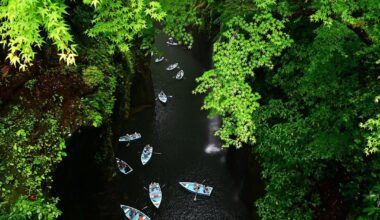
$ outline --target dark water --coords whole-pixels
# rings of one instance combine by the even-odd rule
[[[202,97],[193,95],[192,91],[195,87],[195,77],[199,76],[205,68],[190,51],[180,47],[169,46],[165,44],[167,38],[163,35],[158,35],[156,39],[156,45],[168,61],[157,63],[152,62],[156,56],[153,56],[151,67],[154,84],[154,88],[156,96],[162,89],[167,95],[173,95],[166,105],[157,102],[155,107],[133,115],[124,128],[124,131],[132,132],[136,131],[141,133],[143,137],[141,141],[134,143],[128,147],[121,146],[116,154],[132,166],[135,170],[131,175],[122,177],[121,190],[129,197],[123,203],[140,209],[149,206],[143,211],[154,219],[252,219],[250,208],[254,204],[247,204],[242,201],[242,181],[235,180],[233,170],[228,168],[226,161],[226,151],[220,149],[221,144],[213,134],[220,124],[218,118],[208,119],[205,111],[201,111]],[[194,202],[194,195],[187,192],[177,183],[180,181],[191,181],[202,182],[215,188],[210,198],[198,196]],[[143,188],[148,186],[151,181],[156,181],[165,186],[163,190],[163,201],[158,211],[151,203],[147,193]],[[146,166],[141,165],[139,153],[146,144],[154,146],[154,151],[162,154],[155,154]],[[178,62],[181,69],[185,70],[185,80],[178,81],[173,78],[178,69],[169,72],[165,69],[168,65]]]
[[[206,112],[200,110],[202,103],[203,97],[191,94],[196,85],[195,78],[203,73],[208,67],[210,56],[210,48],[198,42],[192,52],[182,47],[175,47],[166,45],[166,36],[159,34],[156,38],[156,46],[168,60],[157,64],[153,62],[154,56],[151,65],[155,94],[162,90],[168,95],[173,96],[165,106],[158,102],[155,106],[135,114],[127,121],[115,121],[115,127],[121,132],[114,134],[115,143],[118,136],[136,131],[142,134],[143,138],[130,146],[119,145],[115,154],[133,167],[134,171],[128,175],[124,175],[118,172],[111,181],[107,181],[106,168],[110,164],[117,166],[112,155],[104,155],[105,144],[110,134],[110,128],[86,129],[74,135],[68,144],[68,155],[58,168],[54,179],[53,194],[61,199],[58,207],[64,212],[60,219],[123,219],[120,203],[141,209],[153,219],[172,220],[198,219],[203,220],[212,219],[256,219],[253,202],[263,190],[259,180],[259,169],[249,156],[249,148],[237,150],[220,150],[221,143],[213,134],[220,124],[218,118],[209,119]],[[195,202],[193,194],[187,192],[177,183],[181,181],[196,181],[214,187],[211,197],[198,196]],[[150,202],[147,191],[143,190],[153,181],[159,182],[163,188],[163,200],[158,211]],[[146,166],[142,166],[139,153],[146,144],[154,146],[154,151],[163,154],[155,154]],[[176,61],[185,72],[185,80],[178,81],[173,78],[179,69],[169,72],[164,69]],[[96,159],[99,155],[109,159],[108,165],[96,164]]]

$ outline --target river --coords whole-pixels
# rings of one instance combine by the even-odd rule
[[[57,189],[65,191],[57,194],[63,199],[60,206],[64,212],[62,219],[120,219],[122,212],[118,204],[124,204],[140,209],[153,219],[171,220],[200,219],[257,219],[252,214],[254,209],[252,192],[248,192],[252,187],[252,181],[245,179],[248,174],[239,167],[247,166],[246,159],[249,149],[239,155],[244,155],[239,163],[239,156],[232,150],[233,159],[226,150],[221,150],[221,143],[213,134],[220,124],[220,120],[216,118],[207,118],[207,112],[201,110],[203,95],[193,95],[192,92],[196,85],[195,78],[201,75],[209,66],[201,62],[204,56],[209,56],[207,49],[198,48],[197,54],[181,46],[170,46],[166,44],[167,36],[158,33],[155,40],[155,45],[166,59],[160,63],[153,63],[157,55],[152,56],[151,67],[154,89],[156,95],[162,90],[171,97],[165,106],[157,101],[155,106],[134,114],[126,121],[116,122],[122,123],[120,131],[116,136],[137,131],[142,134],[142,139],[128,146],[121,144],[117,147],[116,156],[127,162],[134,170],[131,174],[127,175],[118,174],[111,183],[106,186],[96,186],[96,172],[88,173],[82,168],[75,169],[75,165],[69,165],[72,169],[69,175],[56,179],[59,183]],[[196,181],[214,187],[211,197],[196,196],[198,200],[194,201],[194,195],[184,190],[178,183],[180,181]],[[148,186],[151,181],[159,182],[163,189],[163,200],[159,209],[155,208],[149,199],[148,192],[143,188]],[[145,144],[150,144],[158,154],[154,154],[146,166],[142,166],[140,159],[140,154]],[[177,80],[173,78],[179,69],[167,72],[166,68],[169,64],[176,63],[185,71],[184,80]],[[91,144],[81,139],[79,142],[85,145]],[[81,163],[78,157],[76,165]]]
[[[192,90],[196,87],[195,79],[207,68],[199,62],[190,51],[180,46],[170,46],[165,43],[167,39],[166,35],[161,34],[156,37],[155,44],[158,49],[167,60],[160,63],[154,63],[154,55],[152,61],[151,66],[155,95],[162,90],[168,95],[173,97],[168,99],[168,103],[164,105],[158,102],[155,107],[134,115],[126,125],[124,130],[128,132],[140,132],[144,138],[128,147],[122,147],[117,154],[131,165],[135,171],[129,176],[123,177],[123,189],[130,198],[124,203],[140,209],[147,206],[144,212],[154,219],[250,219],[249,208],[240,198],[241,185],[237,184],[226,164],[226,151],[220,149],[221,143],[213,134],[218,127],[220,123],[218,118],[207,118],[207,112],[201,110],[203,97],[193,95]],[[201,182],[214,187],[212,196],[208,198],[198,196],[194,202],[194,195],[187,192],[177,183],[180,181],[192,181]],[[156,181],[165,186],[163,190],[163,201],[158,211],[151,203],[147,193],[143,187],[147,187],[151,181]],[[154,146],[154,151],[163,154],[155,154],[146,166],[141,165],[139,154],[146,143]],[[185,74],[183,80],[177,80],[173,78],[179,69],[167,72],[166,67],[170,64],[178,62]]]

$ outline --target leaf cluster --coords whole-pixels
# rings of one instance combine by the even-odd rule
[[[66,12],[66,7],[63,1],[59,0],[33,0],[29,1],[23,0],[5,0],[0,2],[0,18],[2,22],[0,26],[0,42],[8,51],[7,58],[12,65],[17,66],[23,71],[32,64],[36,54],[35,48],[41,48],[45,40],[44,33],[46,33],[46,38],[52,41],[58,51],[60,58],[68,64],[75,64],[76,46],[73,42],[72,36],[69,32],[69,28],[64,19]]]

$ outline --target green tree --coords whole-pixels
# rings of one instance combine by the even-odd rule
[[[220,28],[219,38],[214,44],[214,68],[204,73],[198,80],[199,84],[195,93],[207,93],[203,108],[209,110],[211,115],[222,115],[222,126],[217,132],[227,146],[241,147],[244,143],[252,146],[262,165],[262,175],[266,183],[266,195],[257,202],[260,216],[264,219],[310,219],[317,216],[328,215],[323,211],[329,205],[324,202],[328,193],[334,194],[339,201],[349,201],[344,204],[352,208],[351,216],[363,208],[370,218],[377,215],[376,198],[372,196],[379,179],[378,138],[378,106],[374,101],[379,91],[377,80],[379,68],[379,14],[380,6],[377,1],[314,1],[310,2],[272,1],[236,1],[230,0],[211,5],[218,14],[211,22],[215,22]],[[341,186],[333,191],[324,193],[320,186],[332,182]],[[369,213],[365,206],[373,207]],[[377,156],[365,156],[370,153]]]

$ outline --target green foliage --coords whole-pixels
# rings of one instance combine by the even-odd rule
[[[164,18],[165,14],[162,10],[160,4],[155,1],[138,0],[124,1],[119,0],[115,1],[101,1],[95,9],[96,14],[93,20],[94,26],[87,32],[90,37],[96,37],[100,36],[110,41],[108,51],[113,54],[117,49],[126,55],[129,52],[132,41],[143,36],[146,30],[153,27],[153,21],[160,21]]]
[[[223,119],[222,127],[215,133],[225,142],[225,146],[233,145],[239,147],[244,143],[254,143],[255,139],[253,134],[255,129],[252,116],[254,111],[259,107],[258,100],[260,96],[252,91],[252,87],[248,84],[247,79],[254,76],[254,69],[265,67],[270,69],[273,68],[271,60],[275,57],[280,55],[282,50],[290,45],[291,41],[287,35],[281,31],[284,27],[283,23],[272,16],[270,12],[264,9],[249,19],[238,16],[234,17],[226,23],[226,27],[219,42],[214,44],[214,68],[196,80],[200,83],[194,92],[199,93],[207,93],[205,100],[204,109],[210,110],[210,115],[220,115]]]
[[[215,2],[206,0],[210,12],[215,13],[210,22],[219,25],[220,31],[218,40],[214,44],[214,68],[206,72],[197,79],[199,83],[195,93],[207,93],[203,108],[209,110],[211,116],[222,115],[223,125],[217,132],[226,145],[240,147],[243,143],[254,144],[254,151],[260,159],[263,177],[266,182],[266,195],[257,202],[259,215],[264,219],[311,219],[324,212],[326,196],[319,187],[333,180],[340,185],[337,200],[346,200],[353,207],[363,207],[369,218],[376,218],[378,212],[377,197],[363,195],[376,195],[376,190],[369,191],[380,178],[378,174],[380,162],[377,158],[379,143],[378,130],[379,124],[378,107],[373,101],[380,89],[376,82],[379,71],[378,61],[380,57],[379,2],[374,0],[364,2],[350,1],[321,1],[303,2],[248,1],[227,0]],[[366,154],[377,155],[367,158],[362,152],[363,147]],[[359,205],[364,200],[364,206]]]
[[[54,206],[57,200],[53,200],[40,198],[37,203],[26,200],[22,195],[33,196],[41,196],[43,192],[43,186],[47,187],[51,186],[52,180],[51,174],[57,165],[65,155],[65,142],[59,129],[58,121],[55,116],[48,113],[38,116],[33,111],[29,111],[18,106],[15,106],[10,109],[8,114],[0,119],[0,154],[2,159],[0,163],[0,187],[1,189],[0,200],[5,202],[0,203],[0,213],[9,213],[11,219],[26,219],[30,216],[35,216],[42,215],[44,219],[48,216],[58,216],[59,212]],[[32,132],[36,126],[40,129],[38,133]],[[24,210],[27,206],[31,210]]]
[[[31,90],[36,86],[34,85],[38,82],[37,81],[36,79],[32,79],[28,81],[24,84],[25,88],[29,88],[27,89]]]
[[[365,129],[370,131],[370,132],[367,137],[367,145],[365,149],[366,156],[367,155],[378,153],[380,150],[379,148],[380,144],[380,115],[376,115],[378,116],[374,119],[370,119],[363,124],[361,124],[361,127]]]
[[[65,9],[66,7],[62,0],[50,1],[34,0],[30,1],[20,0],[6,0],[0,2],[0,18],[2,21],[0,28],[1,39],[1,43],[8,51],[7,57],[12,65],[17,66],[22,70],[24,70],[31,65],[36,53],[34,49],[37,47],[40,48],[44,42],[44,38],[41,34],[41,28],[46,32],[47,39],[51,40],[57,48],[60,58],[60,60],[64,60],[68,64],[74,64],[76,53],[75,44],[72,43],[73,39],[69,32],[68,26],[65,22],[63,17],[66,13]]]
[[[365,208],[363,209],[363,213],[359,218],[360,220],[371,219],[379,219],[380,217],[380,184],[378,184],[373,187],[373,188],[365,198],[364,201]]]
[[[4,215],[0,213],[0,219],[19,220],[35,219],[42,220],[42,219],[46,220],[50,220],[55,219],[60,215],[61,215],[61,211],[56,208],[56,206],[58,199],[54,199],[50,202],[48,202],[43,198],[38,197],[35,201],[30,201],[26,196],[21,196],[16,202],[9,213]]]
[[[367,117],[378,109],[373,104],[372,98],[377,87],[371,80],[364,82],[370,87],[375,88],[371,90],[360,84],[360,74],[355,70],[360,63],[362,58],[358,53],[364,47],[364,43],[346,26],[337,22],[333,22],[327,26],[320,26],[311,33],[300,38],[294,46],[283,55],[277,73],[269,73],[266,81],[281,90],[281,100],[277,94],[268,94],[268,103],[255,113],[258,144],[255,150],[261,157],[263,169],[263,177],[268,180],[266,188],[267,192],[266,196],[258,201],[260,215],[266,218],[280,218],[301,219],[301,213],[309,213],[307,219],[313,218],[310,208],[312,201],[307,199],[313,194],[322,192],[315,191],[315,185],[325,181],[333,176],[348,172],[356,177],[346,184],[353,186],[365,178],[368,182],[371,177],[366,175],[364,170],[370,171],[371,167],[366,165],[363,159],[361,133],[357,119]],[[349,201],[360,201],[357,196],[362,189],[342,188],[342,196],[346,195]],[[330,164],[344,167],[343,170],[329,169]],[[368,78],[374,77],[369,71]],[[301,31],[295,29],[295,34]]]
[[[160,0],[160,4],[161,2],[164,11],[169,15],[165,17],[164,24],[165,24],[164,28],[164,32],[173,37],[181,44],[187,45],[190,48],[193,42],[193,38],[191,34],[187,32],[187,29],[196,26],[202,26],[202,20],[198,17],[199,9],[206,1],[202,1],[192,0],[193,1],[185,0],[179,0],[174,3],[170,0]]]
[[[113,108],[115,100],[114,94],[116,86],[116,77],[113,75],[109,76],[105,76],[105,78],[98,88],[95,94],[81,99],[81,102],[83,105],[84,110],[86,119],[92,122],[92,126],[99,127],[102,123],[105,118],[109,118],[113,112]]]
[[[46,40],[54,44],[60,56],[67,64],[75,64],[76,49],[65,18],[79,30],[94,38],[95,46],[78,46],[83,63],[78,65],[86,85],[94,90],[92,94],[81,98],[80,106],[84,113],[83,125],[89,121],[96,127],[101,125],[112,113],[117,78],[122,68],[114,63],[109,54],[117,55],[121,52],[133,71],[132,47],[136,46],[145,51],[150,49],[154,31],[153,22],[163,22],[164,31],[181,43],[191,47],[193,39],[189,32],[195,28],[207,29],[211,32],[219,30],[214,47],[214,67],[197,79],[198,85],[194,93],[207,93],[203,108],[209,111],[211,116],[218,115],[222,117],[222,127],[215,133],[225,142],[224,147],[251,144],[261,163],[263,177],[266,183],[266,194],[256,203],[261,219],[312,219],[324,212],[326,196],[321,185],[332,182],[340,187],[334,193],[336,201],[347,201],[354,217],[361,212],[361,219],[375,219],[379,217],[379,196],[380,162],[378,158],[379,148],[379,108],[376,103],[380,90],[378,83],[380,56],[380,4],[378,0],[358,1],[338,1],[319,0],[313,1],[235,0],[149,1],[145,0],[117,1],[84,0],[84,4],[91,4],[95,8],[81,7],[81,16],[66,16],[66,6],[62,0],[44,1],[3,0],[0,4],[0,23],[1,42],[5,47],[10,63],[23,70],[31,65],[37,51]],[[0,119],[0,209],[1,217],[12,219],[42,218],[48,219],[57,217],[60,213],[55,207],[57,200],[44,198],[44,192],[51,184],[51,173],[64,155],[64,132],[59,129],[58,116],[51,112],[41,113],[15,106],[7,110],[7,114]],[[24,86],[32,91],[35,82],[31,80]],[[57,94],[52,97],[62,103],[63,97]],[[76,3],[71,3],[71,7],[77,12]],[[87,20],[92,17],[92,24],[90,28]]]
[[[120,77],[122,71],[124,71],[121,65],[113,63],[111,57],[107,52],[108,46],[107,41],[99,37],[96,42],[100,42],[100,46],[94,47],[89,47],[81,48],[80,52],[85,56],[88,62],[88,65],[83,66],[83,81],[89,86],[96,89],[94,92],[87,96],[81,98],[81,107],[84,113],[84,119],[83,124],[88,124],[89,121],[93,127],[97,127],[101,126],[105,120],[109,119],[112,113],[115,100],[114,94],[116,89],[117,77]]]
[[[83,79],[86,85],[90,87],[95,87],[102,83],[104,79],[104,74],[95,66],[88,66],[83,72]]]

